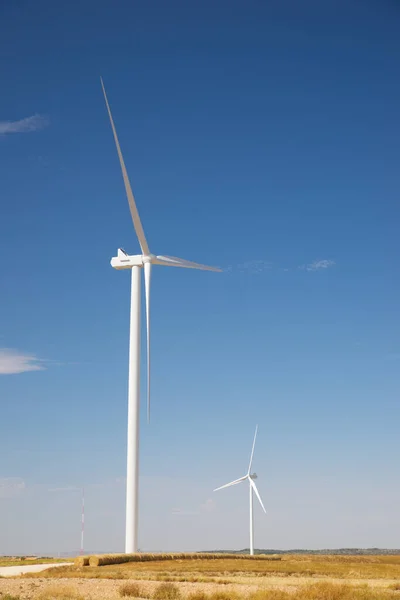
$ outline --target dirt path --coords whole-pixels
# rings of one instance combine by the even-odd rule
[[[28,573],[34,573],[43,571],[49,568],[64,566],[70,565],[72,563],[55,563],[51,564],[42,564],[36,565],[18,566],[0,567],[0,577],[13,577]]]

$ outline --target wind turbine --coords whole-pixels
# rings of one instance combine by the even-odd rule
[[[246,475],[240,478],[222,486],[215,489],[214,492],[234,485],[238,484],[247,480],[249,483],[249,492],[250,514],[250,555],[254,555],[254,532],[253,509],[253,490],[256,495],[265,514],[266,511],[260,496],[258,490],[254,481],[257,477],[256,473],[251,474],[251,471],[258,426],[256,426],[252,449],[251,454],[248,470]]]
[[[152,265],[187,268],[211,271],[221,271],[221,269],[200,264],[174,257],[162,255],[155,255],[150,252],[138,212],[122,154],[104,85],[101,78],[101,83],[118,155],[130,210],[134,227],[141,249],[141,255],[128,255],[123,249],[118,249],[117,257],[111,258],[111,266],[118,270],[131,269],[130,339],[129,352],[128,412],[127,472],[126,505],[126,528],[125,549],[126,553],[138,552],[138,500],[139,478],[139,426],[140,392],[140,319],[141,297],[141,269],[144,269],[147,342],[147,416],[150,421],[150,289]]]

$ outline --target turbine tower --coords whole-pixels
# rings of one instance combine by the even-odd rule
[[[246,475],[240,478],[222,486],[215,489],[214,492],[234,485],[238,484],[247,480],[249,483],[249,505],[250,529],[250,555],[254,555],[254,531],[253,508],[253,490],[256,495],[265,514],[266,511],[260,496],[254,480],[258,477],[255,473],[251,474],[251,471],[258,426],[256,426],[252,449],[251,454],[248,470]]]
[[[221,269],[200,264],[178,258],[161,255],[155,255],[150,252],[138,212],[122,154],[104,85],[101,78],[101,84],[115,142],[134,228],[141,248],[141,255],[128,255],[123,249],[118,249],[117,256],[111,259],[111,266],[118,270],[131,269],[130,332],[129,357],[128,410],[127,472],[126,505],[126,530],[125,549],[126,553],[138,552],[138,500],[139,478],[139,426],[140,392],[140,324],[141,294],[141,268],[144,270],[146,317],[147,345],[147,417],[150,422],[150,290],[152,265],[187,268],[211,271],[221,271]]]

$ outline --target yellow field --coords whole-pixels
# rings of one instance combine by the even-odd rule
[[[61,562],[73,562],[72,559],[44,558],[34,556],[32,557],[0,556],[0,567],[17,566],[33,565],[40,564],[56,563]]]
[[[129,597],[152,598],[156,600],[391,600],[400,597],[400,574],[400,556],[353,556],[283,555],[279,561],[271,561],[254,558],[222,558],[215,560],[197,558],[135,562],[97,567],[78,567],[73,565],[49,570],[38,574],[26,576],[13,582],[4,580],[0,581],[0,599],[2,592],[12,594],[16,591],[22,600],[116,600],[122,597],[123,591],[135,594]],[[165,589],[159,587],[168,584]]]
[[[63,567],[46,572],[46,577],[59,577],[102,578],[123,579],[137,577],[141,579],[152,579],[162,577],[191,579],[197,577],[230,578],[228,579],[266,577],[273,575],[283,577],[293,576],[298,577],[324,577],[344,579],[396,579],[400,579],[400,556],[360,556],[282,555],[280,561],[269,561],[253,558],[209,560],[197,559],[182,559],[142,562],[129,563],[96,567]]]

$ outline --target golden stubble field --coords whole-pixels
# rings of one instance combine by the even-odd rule
[[[157,600],[360,600],[386,600],[400,598],[400,556],[359,556],[283,555],[279,561],[271,561],[254,558],[207,560],[201,558],[162,560],[154,560],[96,567],[71,565],[13,579],[0,579],[0,599],[13,600],[7,594],[25,600],[115,600],[122,597],[131,598],[153,598]]]

